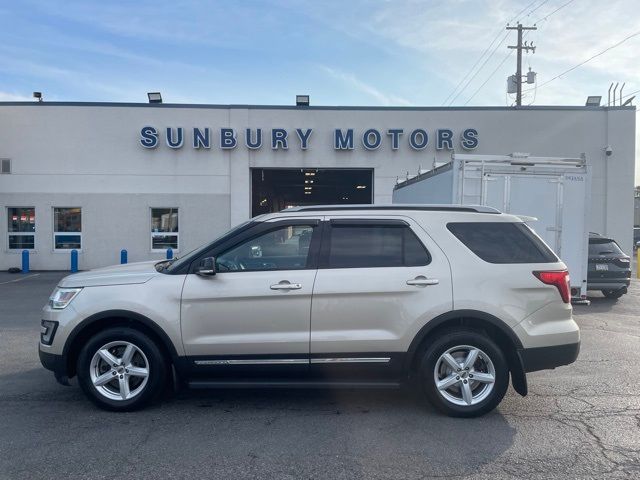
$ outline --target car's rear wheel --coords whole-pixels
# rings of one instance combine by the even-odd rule
[[[621,297],[624,293],[622,289],[618,290],[602,290],[603,295],[607,298],[612,299],[617,299]]]
[[[420,367],[420,382],[429,401],[437,408],[448,415],[458,417],[473,417],[482,415],[494,409],[505,395],[509,381],[509,371],[505,356],[497,345],[484,334],[471,330],[456,330],[437,337],[425,351]]]
[[[160,350],[153,340],[137,330],[124,327],[118,327],[105,330],[93,336],[81,350],[78,360],[77,368],[79,383],[86,395],[96,404],[102,408],[117,411],[126,411],[140,408],[154,399],[164,390],[166,375],[166,363]]]

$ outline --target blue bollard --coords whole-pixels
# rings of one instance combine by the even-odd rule
[[[126,249],[122,249],[120,253],[120,263],[123,264],[127,264],[128,258],[128,253]]]
[[[72,250],[71,251],[71,261],[70,270],[73,274],[74,273],[78,271],[78,251],[74,249]]]
[[[25,250],[22,251],[22,273],[29,273],[29,251],[25,249]]]
[[[172,259],[173,257],[173,251],[171,247],[169,247],[166,252],[166,259]]]

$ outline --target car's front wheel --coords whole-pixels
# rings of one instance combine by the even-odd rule
[[[509,381],[509,372],[507,362],[501,350],[490,338],[479,332],[471,330],[457,330],[443,334],[435,339],[426,349],[420,365],[419,378],[425,394],[430,402],[437,408],[448,415],[456,417],[473,417],[482,415],[494,409],[505,395]]]
[[[153,340],[139,331],[124,327],[115,327],[98,333],[91,338],[82,349],[78,358],[77,368],[79,384],[87,396],[101,408],[117,411],[127,411],[137,409],[145,405],[155,398],[164,390],[166,375],[166,363],[160,350]]]

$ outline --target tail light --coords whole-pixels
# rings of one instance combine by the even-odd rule
[[[561,271],[536,271],[532,272],[537,278],[545,284],[556,286],[564,303],[570,303],[570,280],[568,270],[563,270]]]

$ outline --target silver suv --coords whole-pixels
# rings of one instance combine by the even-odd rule
[[[497,407],[511,382],[518,393],[527,395],[526,373],[572,363],[578,357],[580,332],[572,316],[567,268],[540,238],[517,217],[485,207],[406,205],[301,207],[259,217],[238,226],[216,240],[176,260],[119,265],[80,273],[63,278],[44,308],[39,351],[42,364],[64,385],[75,375],[86,395],[100,407],[113,410],[129,410],[141,407],[161,394],[169,382],[197,388],[281,386],[330,387],[398,387],[407,382],[417,386],[434,406],[449,415],[467,417],[481,415]]]

